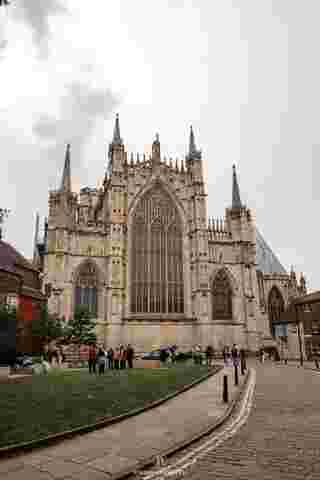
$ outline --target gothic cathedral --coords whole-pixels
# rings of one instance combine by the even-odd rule
[[[196,146],[192,127],[190,133],[189,150],[184,161],[174,163],[161,157],[159,136],[153,141],[151,157],[139,156],[128,159],[120,132],[119,119],[117,115],[112,142],[109,146],[109,162],[102,189],[81,188],[79,196],[71,191],[70,145],[67,146],[62,182],[58,190],[49,193],[49,216],[45,223],[44,242],[35,241],[35,261],[42,270],[44,289],[52,291],[49,300],[49,311],[69,319],[77,305],[86,305],[96,319],[99,342],[113,347],[121,343],[131,343],[136,350],[147,351],[161,345],[174,344],[187,349],[195,344],[212,345],[216,350],[235,343],[253,351],[275,339],[275,324],[292,298],[307,292],[303,275],[298,285],[294,271],[288,275],[257,229],[251,211],[241,202],[235,167],[233,169],[232,204],[226,209],[224,219],[208,219],[202,155]]]

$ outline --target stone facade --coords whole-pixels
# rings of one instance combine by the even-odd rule
[[[159,137],[153,143],[151,156],[128,156],[120,135],[119,120],[117,116],[112,143],[109,147],[109,162],[102,189],[81,188],[79,196],[71,192],[70,147],[67,148],[62,183],[59,190],[50,192],[48,220],[45,229],[45,240],[40,244],[36,239],[35,261],[43,270],[44,287],[50,284],[52,293],[49,299],[49,310],[67,318],[72,316],[77,299],[76,288],[82,288],[78,277],[84,268],[90,268],[96,276],[95,286],[90,295],[95,295],[97,330],[100,341],[109,346],[130,342],[139,350],[147,350],[163,344],[176,344],[187,349],[197,343],[204,345],[211,343],[216,350],[234,343],[253,351],[272,339],[268,303],[270,291],[276,287],[285,307],[291,297],[305,292],[305,280],[299,287],[293,272],[289,276],[270,251],[262,251],[265,246],[258,233],[251,210],[241,203],[235,167],[233,171],[232,206],[226,209],[224,219],[207,219],[207,197],[203,175],[203,161],[201,152],[196,149],[192,128],[190,134],[189,151],[184,161],[161,158]],[[160,211],[170,207],[176,217],[174,223],[177,233],[172,254],[182,269],[183,289],[179,294],[184,303],[182,311],[177,308],[177,299],[160,292],[150,299],[150,295],[139,299],[140,290],[152,288],[136,271],[142,269],[136,249],[140,248],[135,236],[137,217],[142,200],[147,198],[152,208],[150,220],[143,219],[145,228],[158,221],[158,231],[153,238],[161,238],[161,231],[167,227],[161,226]],[[160,278],[156,288],[164,292],[178,292],[177,281],[170,283],[170,269],[165,261],[166,274]],[[156,267],[149,267],[148,258],[159,259],[160,266],[164,255],[168,255],[169,249],[159,252],[157,257],[145,256],[146,275],[158,275]],[[275,271],[269,268],[263,260],[258,263],[257,248],[262,256],[267,255]],[[145,308],[136,305],[140,300],[145,303]],[[166,302],[166,307],[159,306],[162,300]]]

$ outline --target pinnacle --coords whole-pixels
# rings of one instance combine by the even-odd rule
[[[239,185],[238,184],[236,172],[236,167],[237,166],[233,165],[233,176],[232,195],[232,208],[242,208],[243,205],[242,205],[240,197]]]

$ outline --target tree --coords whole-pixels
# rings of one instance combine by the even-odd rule
[[[17,315],[17,311],[15,307],[5,304],[0,301],[0,365],[3,364],[7,365],[14,363],[14,359],[16,355],[16,337]]]
[[[91,314],[87,308],[82,306],[78,306],[80,307],[76,307],[73,318],[70,319],[66,327],[66,336],[68,340],[80,346],[82,344],[88,345],[93,342],[96,343],[97,339],[96,335],[94,331],[96,326]]]
[[[52,341],[63,337],[65,333],[65,326],[63,320],[54,315],[51,315],[48,311],[47,305],[45,305],[41,308],[39,317],[32,321],[32,335],[38,337],[41,345],[42,351],[44,351],[44,346]]]

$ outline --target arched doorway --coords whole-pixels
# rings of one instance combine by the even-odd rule
[[[130,270],[130,310],[132,314],[184,314],[183,252],[182,244],[182,225],[179,213],[176,206],[168,194],[161,186],[157,185],[143,196],[134,210],[131,229]]]
[[[275,336],[275,324],[279,322],[281,318],[281,316],[284,311],[284,301],[282,295],[277,287],[273,286],[269,294],[268,303],[268,310],[269,320],[270,332],[273,337]]]

